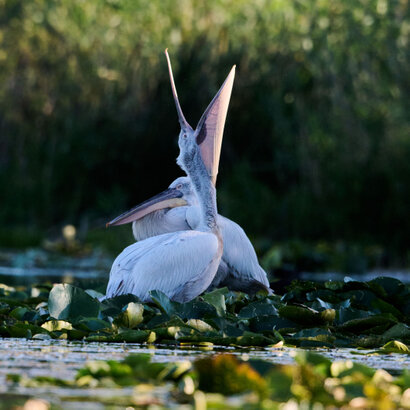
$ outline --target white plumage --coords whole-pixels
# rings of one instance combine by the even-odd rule
[[[211,164],[205,164],[202,155],[212,161],[219,153],[209,156],[209,145],[206,141],[209,136],[208,129],[213,130],[212,139],[216,133],[222,134],[221,123],[217,128],[214,124],[227,115],[224,106],[230,98],[222,88],[208,107],[194,131],[183,116],[177,96],[168,54],[166,53],[168,62],[172,90],[181,127],[178,142],[180,150],[177,162],[190,178],[195,196],[198,202],[198,224],[195,230],[187,230],[155,236],[129,246],[116,258],[112,267],[106,294],[108,298],[119,295],[131,293],[146,301],[150,300],[150,291],[157,290],[164,292],[173,301],[186,302],[194,298],[207,289],[214,278],[221,260],[223,249],[223,243],[217,222],[216,191],[212,181],[215,176]],[[155,198],[117,218],[110,225],[130,222],[136,215],[138,219],[150,214],[152,210],[158,210],[161,202],[166,208],[173,208],[187,203],[181,199],[182,194],[174,190],[168,190]],[[151,228],[154,216],[149,216],[149,224],[144,233],[149,233]],[[171,220],[172,227],[178,229],[178,221]],[[234,69],[230,75],[231,80],[227,86],[232,87]],[[211,145],[215,147],[215,139]]]
[[[259,264],[257,256],[253,246],[243,229],[235,222],[218,214],[217,221],[222,237],[224,245],[222,259],[216,275],[210,288],[225,286],[231,289],[250,293],[269,287],[269,283],[266,273]],[[134,221],[132,226],[134,238],[138,241],[154,236],[181,230],[196,229],[200,221],[200,207],[188,177],[180,177],[169,186],[169,190],[177,190],[181,192],[181,199],[185,200],[189,206],[181,206],[174,208],[168,208],[154,211],[141,218]]]
[[[114,261],[110,274],[110,278],[106,296],[110,298],[121,294],[132,293],[144,301],[150,301],[149,292],[154,289],[162,291],[173,300],[181,302],[190,300],[207,289],[213,279],[213,275],[206,275],[207,271],[216,269],[219,264],[218,251],[218,241],[216,235],[207,232],[191,231],[183,231],[155,236],[128,246]]]
[[[134,238],[138,241],[166,233],[189,230],[191,229],[187,222],[185,217],[186,211],[186,206],[181,207],[162,209],[148,214],[141,219],[133,222],[132,227]]]

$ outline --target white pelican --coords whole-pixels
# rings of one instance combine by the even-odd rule
[[[202,157],[203,153],[200,147],[200,142],[206,139],[208,130],[215,124],[212,113],[220,100],[214,99],[201,118],[196,129],[192,129],[186,121],[180,108],[173,80],[171,84],[181,128],[178,141],[180,152],[177,162],[190,178],[199,204],[199,220],[196,229],[163,234],[140,241],[126,248],[115,260],[112,267],[106,294],[107,298],[129,293],[134,294],[144,301],[150,301],[150,291],[159,290],[163,292],[171,299],[182,303],[193,299],[207,289],[213,280],[218,269],[223,251],[222,237],[217,222],[216,191],[211,177]],[[171,72],[168,54],[166,53],[170,71]]]
[[[146,201],[109,222],[106,226],[113,226],[133,222],[132,226],[134,237],[138,241],[166,233],[196,229],[200,222],[200,209],[198,199],[193,189],[189,177],[181,177],[174,181],[167,190]],[[250,241],[243,230],[239,225],[225,217],[218,215],[217,222],[223,238],[224,248],[222,259],[217,273],[210,287],[226,286],[230,289],[250,293],[263,289],[270,291],[266,273],[259,264],[256,253]],[[199,133],[197,140],[200,144],[202,158],[210,176],[215,184],[218,170],[220,152],[224,125],[234,78],[234,67],[203,115],[198,125],[197,130],[205,117],[204,126]],[[181,127],[187,123],[180,108],[174,84],[171,67],[168,59],[170,78],[175,100],[180,116]]]
[[[107,225],[112,226],[121,225],[132,221],[133,236],[138,241],[166,233],[196,229],[200,221],[200,207],[189,177],[179,177],[166,190],[116,218]],[[216,275],[211,284],[211,288],[225,286],[231,290],[242,291],[248,293],[253,293],[264,289],[270,291],[266,273],[260,265],[255,251],[249,239],[244,231],[238,224],[227,218],[218,214],[217,221],[224,243],[222,259]]]

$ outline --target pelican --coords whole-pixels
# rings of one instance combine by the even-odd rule
[[[168,189],[146,201],[109,222],[106,226],[115,226],[132,222],[133,236],[139,241],[166,233],[190,230],[196,230],[200,223],[200,204],[189,176],[177,178]],[[216,220],[223,238],[224,248],[223,255],[216,275],[209,288],[225,286],[232,290],[254,293],[261,289],[271,292],[266,273],[259,264],[256,253],[250,241],[244,231],[239,225],[227,218],[217,214]],[[216,183],[224,124],[232,88],[235,71],[234,66],[227,78],[201,118],[196,129],[200,127],[201,122],[205,123],[206,138],[203,131],[198,133],[197,141],[200,145],[202,158],[212,182]],[[191,129],[184,117],[181,110],[175,88],[169,57],[167,55],[171,85],[181,122]]]
[[[136,207],[116,218],[107,225],[114,226],[132,222],[133,236],[138,241],[143,241],[149,238],[166,233],[196,229],[200,222],[200,208],[198,199],[194,191],[189,177],[180,177],[171,183],[168,189],[144,202]],[[255,251],[249,239],[243,229],[235,222],[223,216],[218,214],[217,221],[224,243],[222,258],[216,275],[209,288],[225,286],[231,290],[254,293],[260,290],[267,290],[270,294],[269,283],[266,273],[260,265]]]
[[[115,260],[112,267],[106,294],[107,298],[129,293],[134,294],[144,301],[150,301],[150,290],[160,290],[172,300],[183,303],[191,300],[207,289],[213,280],[218,269],[223,251],[223,241],[217,221],[216,190],[208,170],[202,157],[203,153],[199,144],[207,138],[208,132],[215,124],[213,111],[220,100],[213,100],[200,120],[195,130],[186,121],[180,107],[174,82],[170,81],[181,129],[178,140],[180,151],[177,162],[190,178],[193,190],[198,200],[199,217],[198,224],[195,230],[187,230],[167,233],[142,240],[126,248]],[[170,72],[172,73],[168,54],[166,50],[166,55]],[[168,203],[172,202],[173,198],[169,197]]]

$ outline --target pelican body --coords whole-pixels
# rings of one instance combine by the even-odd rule
[[[194,230],[198,226],[200,210],[198,200],[193,189],[189,177],[180,177],[175,180],[166,191],[155,196],[142,204],[123,214],[111,222],[110,225],[118,225],[132,221],[132,227],[134,238],[138,241],[166,233],[179,231]],[[249,239],[242,228],[231,220],[218,214],[216,219],[223,239],[224,247],[222,258],[216,275],[211,284],[211,288],[225,286],[232,290],[254,293],[260,290],[269,290],[269,284],[266,273],[259,264],[256,253]],[[176,198],[173,207],[168,207],[170,197]]]
[[[182,303],[191,300],[203,292],[211,285],[220,264],[223,248],[223,240],[217,223],[216,198],[215,189],[204,167],[202,167],[200,177],[196,179],[196,187],[200,201],[198,208],[199,221],[196,230],[185,230],[157,235],[135,243],[127,247],[115,260],[112,267],[106,294],[107,298],[123,294],[135,294],[143,301],[151,301],[149,292],[156,289],[162,291],[171,299]],[[192,168],[198,171],[200,155],[197,151],[196,164]],[[205,202],[202,198],[208,198]]]

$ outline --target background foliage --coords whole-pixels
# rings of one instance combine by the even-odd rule
[[[199,0],[92,0],[0,0],[0,184],[2,193],[0,221],[3,230],[24,226],[47,233],[50,227],[72,222],[84,232],[103,226],[108,219],[165,188],[180,172],[176,165],[178,123],[171,96],[163,50],[168,47],[173,61],[177,85],[185,115],[194,126],[233,64],[237,64],[237,74],[226,128],[218,184],[219,211],[240,223],[253,237],[268,238],[267,243],[295,238],[305,241],[346,241],[378,244],[401,252],[409,247],[410,159],[409,91],[410,87],[409,10],[408,0],[267,1]]]

